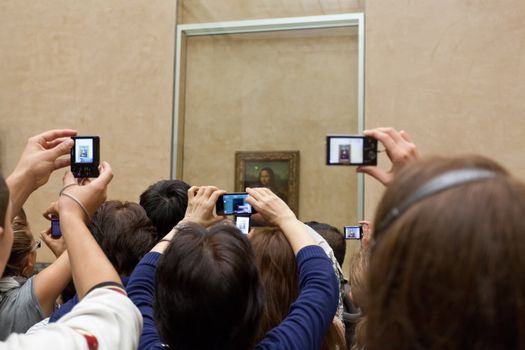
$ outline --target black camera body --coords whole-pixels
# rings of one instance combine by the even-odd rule
[[[74,144],[71,150],[71,171],[75,178],[93,178],[99,176],[100,152],[100,140],[98,136],[75,136],[71,138],[74,140]]]

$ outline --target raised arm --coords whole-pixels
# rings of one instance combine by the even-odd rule
[[[50,316],[54,309],[57,298],[67,285],[71,279],[71,272],[68,255],[67,251],[62,253],[58,259],[49,266],[37,274],[34,279],[35,294],[46,317]]]
[[[286,204],[286,203],[270,190],[266,188],[247,188],[246,190],[249,195],[247,202],[255,208],[263,217],[267,221],[279,227],[285,235],[293,250],[295,255],[303,248],[310,245],[316,245],[316,243],[308,233],[303,223],[298,220],[292,210]]]
[[[279,227],[288,240],[295,254],[299,273],[299,296],[291,306],[288,315],[279,325],[270,331],[256,347],[256,349],[271,349],[308,350],[319,349],[335,314],[339,299],[339,293],[338,282],[330,261],[321,247],[319,247],[307,231],[305,225],[297,219],[289,207],[278,197],[267,188],[246,188],[249,195],[247,200],[263,217],[267,221]]]
[[[361,166],[357,168],[357,172],[365,173],[373,177],[386,186],[388,186],[395,176],[396,173],[407,163],[420,158],[419,152],[406,131],[398,131],[393,128],[375,128],[377,129],[365,130],[364,135],[376,139],[382,143],[385,148],[387,154],[392,163],[391,169],[388,172],[376,166]]]
[[[6,182],[11,192],[12,212],[13,216],[17,214],[31,193],[47,182],[52,172],[57,169],[62,168],[70,164],[70,157],[61,157],[69,154],[73,141],[70,137],[77,134],[76,130],[64,129],[59,130],[51,130],[32,137],[28,141],[22,155],[17,164],[13,172],[7,177]]]
[[[111,168],[107,162],[103,162],[100,171],[100,176],[92,181],[84,181],[88,185],[79,186],[69,170],[64,177],[64,187],[59,198],[59,210],[61,230],[65,239],[75,285],[80,300],[89,290],[101,283],[108,282],[121,285],[119,276],[87,228],[86,223],[92,216],[98,207],[105,201],[107,187],[113,176]]]

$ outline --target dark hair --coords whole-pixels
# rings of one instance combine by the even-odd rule
[[[180,180],[161,180],[151,186],[140,195],[140,204],[145,210],[152,223],[156,227],[158,235],[157,239],[161,238],[171,231],[176,224],[183,219],[185,214],[188,202],[187,192],[191,186]]]
[[[6,217],[7,213],[7,210],[9,202],[9,189],[2,175],[0,175],[0,227],[3,227],[4,225],[8,220]]]
[[[156,241],[156,232],[142,207],[136,203],[113,200],[104,203],[95,213],[88,227],[91,232],[103,251],[117,271],[122,276],[129,276],[142,257],[152,248]]]
[[[283,233],[277,229],[273,228],[259,229],[253,231],[248,237],[253,248],[257,266],[259,270],[264,288],[266,301],[258,333],[256,338],[259,342],[269,330],[277,326],[283,321],[288,314],[290,306],[296,299],[299,293],[298,278],[298,272],[295,260],[295,256],[291,247]]]
[[[12,221],[13,235],[13,243],[11,249],[9,258],[4,271],[3,276],[17,276],[22,275],[22,271],[33,248],[34,239],[29,226],[25,212],[22,208],[16,217],[14,217]]]
[[[237,228],[226,224],[217,224],[208,229],[196,224],[187,224],[179,230],[160,259],[156,271],[154,313],[161,339],[173,349],[251,349],[253,344],[264,302],[262,287],[249,241]]]
[[[317,233],[323,237],[332,249],[335,257],[341,267],[343,265],[344,259],[346,252],[346,241],[344,235],[335,227],[325,223],[320,223],[316,221],[311,221],[304,223],[314,229]]]
[[[451,159],[436,158],[414,163],[402,169],[385,193],[378,208],[374,228],[393,210],[425,183],[439,175],[454,169],[474,168],[492,170],[495,176],[477,181],[462,184],[432,195],[412,205],[385,229],[374,233],[375,242],[370,262],[367,304],[366,347],[372,349],[515,349],[525,347],[525,335],[522,331],[525,320],[525,281],[523,277],[525,270],[525,241],[523,237],[525,230],[525,185],[509,176],[503,168],[491,160],[481,157],[466,157]]]

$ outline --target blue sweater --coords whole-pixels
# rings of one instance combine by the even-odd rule
[[[257,344],[256,349],[277,349],[298,350],[319,349],[332,322],[339,300],[339,294],[338,283],[330,261],[323,250],[317,246],[307,246],[300,250],[296,258],[299,271],[299,281],[300,293],[298,298],[291,306],[289,314],[280,325],[269,331],[259,344]],[[139,350],[163,349],[153,316],[153,308],[155,269],[161,254],[152,252],[147,254],[136,267],[130,278],[127,288],[128,295],[139,309],[144,319],[144,328],[140,339]]]

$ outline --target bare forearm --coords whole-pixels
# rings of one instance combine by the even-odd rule
[[[316,245],[316,243],[311,237],[306,230],[303,223],[297,219],[291,218],[279,223],[280,228],[286,237],[293,250],[296,256],[300,250],[306,246],[312,245]]]
[[[12,204],[12,216],[14,217],[17,215],[29,196],[34,190],[30,183],[24,179],[24,174],[16,172],[10,174],[6,181],[10,191],[10,197]]]
[[[68,253],[64,252],[55,262],[41,272],[36,275],[35,280],[35,293],[42,308],[47,317],[54,311],[55,301],[67,285],[71,279],[71,271],[69,262]]]
[[[120,278],[115,270],[92,236],[82,219],[75,216],[65,215],[61,215],[61,228],[65,239],[71,265],[71,267],[77,293],[80,299],[93,287],[104,282],[110,282],[121,283]]]

